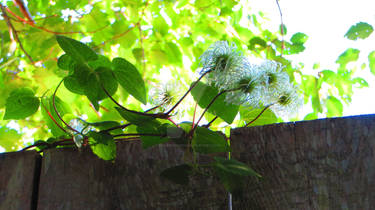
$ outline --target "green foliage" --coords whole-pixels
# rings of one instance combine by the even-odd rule
[[[208,111],[209,112],[221,118],[229,124],[231,124],[236,116],[238,112],[239,106],[238,106],[225,102],[225,98],[226,94],[223,94],[217,98],[209,108]],[[192,89],[191,93],[194,99],[198,104],[200,107],[204,108],[208,106],[211,102],[219,93],[218,89],[214,87],[210,86],[207,85],[201,82],[198,82],[194,88]]]
[[[128,110],[123,109],[119,107],[115,107],[115,108],[118,112],[127,122],[137,125],[141,125],[150,121],[152,121],[155,119],[149,116],[141,115]]]
[[[0,101],[4,120],[0,124],[0,146],[9,151],[18,149],[22,144],[21,139],[24,133],[6,127],[9,119],[18,119],[19,124],[30,128],[41,127],[35,134],[35,146],[41,150],[56,147],[72,146],[78,140],[82,141],[82,146],[90,146],[94,154],[105,160],[114,160],[116,156],[116,143],[129,138],[140,139],[144,148],[167,142],[178,144],[186,149],[186,158],[190,162],[164,170],[161,176],[180,184],[187,184],[191,175],[207,170],[213,170],[227,190],[234,193],[240,191],[246,177],[259,175],[241,162],[215,157],[209,165],[199,165],[195,160],[196,153],[207,154],[227,152],[231,151],[226,138],[220,131],[229,131],[229,124],[242,126],[256,118],[262,110],[226,103],[227,93],[220,93],[215,84],[199,82],[185,94],[191,94],[194,100],[184,99],[190,107],[183,107],[185,116],[194,122],[178,122],[180,112],[158,113],[158,104],[147,112],[143,110],[150,107],[148,91],[166,77],[186,85],[196,80],[191,71],[199,71],[200,57],[211,44],[219,40],[225,40],[236,45],[247,56],[276,61],[282,65],[292,81],[296,75],[302,79],[299,86],[304,95],[304,100],[313,110],[304,119],[316,119],[321,112],[329,117],[343,115],[343,102],[350,103],[354,87],[368,87],[365,79],[353,76],[354,69],[349,69],[348,63],[358,61],[360,51],[351,47],[338,57],[339,68],[330,70],[314,65],[317,77],[305,73],[303,63],[291,62],[291,56],[304,52],[308,36],[300,32],[292,35],[289,41],[279,35],[287,35],[287,28],[283,23],[278,31],[271,31],[263,28],[263,23],[268,20],[263,13],[252,14],[253,10],[241,1],[228,0],[220,1],[182,1],[120,1],[113,4],[108,1],[95,1],[89,4],[94,8],[87,10],[87,2],[71,1],[43,1],[27,5],[36,25],[23,23],[10,13],[11,21],[21,42],[13,39],[14,35],[4,20],[0,21],[2,42],[0,50],[0,93],[3,97]],[[366,23],[360,22],[350,28],[345,35],[350,40],[364,39],[371,35],[373,27]],[[268,108],[251,126],[268,124],[282,121]],[[86,129],[91,131],[78,134],[65,125],[78,118],[83,118]],[[368,67],[375,75],[375,50],[368,55]],[[67,8],[78,13],[65,19],[56,14]],[[202,117],[210,120],[219,117],[206,127],[196,120]],[[19,9],[9,0],[6,5],[17,13]],[[58,82],[63,79],[64,87],[57,86],[55,100],[52,95]],[[39,97],[41,97],[41,112],[37,112],[39,105]],[[200,106],[194,110],[194,102]],[[85,39],[86,44],[76,40]]]
[[[113,138],[110,134],[106,133],[98,132],[90,132],[89,134],[88,132],[90,146],[94,154],[95,154],[100,158],[104,160],[114,160],[116,156],[116,145]]]
[[[7,128],[5,127],[0,127],[0,137],[1,135],[0,142],[0,146],[4,148],[5,150],[9,151],[13,150],[18,149],[19,144],[17,143],[15,144],[16,141],[22,136],[16,130]]]
[[[340,64],[344,69],[349,62],[357,61],[359,56],[360,51],[357,49],[350,48],[348,49],[340,55],[336,61],[336,63]]]
[[[58,137],[66,135],[66,133],[62,130],[59,128],[65,126],[61,120],[59,119],[57,114],[55,111],[53,104],[53,97],[47,97],[42,99],[41,104],[42,104],[41,109],[42,115],[45,122],[48,128],[50,129],[53,136]],[[55,100],[55,106],[57,111],[60,115],[62,117],[67,114],[71,113],[71,110],[69,106],[58,97],[56,97]]]
[[[368,56],[369,66],[371,73],[375,75],[375,51],[372,51]]]
[[[86,45],[80,42],[70,38],[63,36],[56,36],[56,39],[59,45],[64,51],[65,53],[71,57],[71,58],[79,63],[84,63],[89,61],[96,60],[98,57],[96,53]]]
[[[13,91],[12,91],[7,99],[6,103],[6,107],[5,114],[3,119],[5,120],[10,119],[23,119],[33,114],[38,110],[40,102],[38,98],[36,97],[35,97],[34,93],[31,89],[27,88],[21,88]]]
[[[222,133],[212,131],[206,128],[202,127],[197,127],[194,134],[192,141],[192,147],[194,151],[200,153],[205,154],[216,153],[225,152],[229,152],[230,148]]]
[[[254,126],[265,125],[274,123],[278,122],[277,116],[270,110],[267,109],[259,118],[250,125],[248,126]],[[242,108],[241,106],[240,111],[241,119],[242,119],[247,122],[249,122],[254,119],[261,113],[262,109],[253,109],[249,110],[246,108]]]
[[[141,138],[143,148],[148,148],[155,145],[164,143],[170,140],[167,138],[167,127],[169,127],[165,124],[162,124],[155,120],[151,120],[153,121],[148,121],[143,123],[142,125],[138,125],[137,128],[137,132],[141,134],[140,138]]]
[[[360,22],[355,25],[351,26],[351,27],[345,35],[345,37],[346,37],[351,40],[364,39],[371,35],[374,29],[373,28],[370,24],[364,22]]]
[[[122,87],[130,94],[135,98],[144,104],[148,103],[147,102],[146,97],[146,90],[144,82],[141,75],[140,74],[136,68],[136,67],[126,60],[122,58],[115,58],[112,62],[113,64],[114,74],[117,80]]]
[[[224,185],[225,189],[232,193],[237,194],[241,193],[244,183],[245,179],[244,178],[248,176],[254,176],[258,178],[262,177],[261,176],[250,168],[245,164],[232,159],[231,160],[225,159],[221,157],[214,157],[215,161],[213,164],[215,171],[215,172],[219,177],[222,184]]]

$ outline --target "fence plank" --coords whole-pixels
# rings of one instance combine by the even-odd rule
[[[92,210],[99,209],[127,209],[131,210],[144,209],[160,209],[164,210],[171,209],[226,209],[226,192],[215,179],[204,177],[193,178],[189,186],[181,186],[159,178],[159,173],[164,169],[182,163],[183,157],[183,150],[172,144],[166,144],[154,147],[146,150],[142,150],[140,142],[125,142],[118,144],[117,157],[114,163],[100,160],[88,150],[79,152],[73,149],[67,149],[49,150],[45,152],[42,166],[38,206],[38,210],[57,209],[64,209],[75,210],[88,209]]]
[[[32,199],[36,199],[36,195],[37,189],[36,189],[38,181],[38,175],[40,168],[40,158],[39,154],[34,151],[30,151],[26,152],[18,152],[4,153],[0,154],[0,209],[13,210],[20,210],[35,209],[36,204]]]
[[[235,200],[235,208],[248,209],[356,209],[372,209],[375,205],[375,159],[374,155],[375,147],[375,115],[327,119],[270,125],[261,127],[239,128],[232,130],[231,137],[234,157],[247,163],[263,176],[263,180],[249,180],[244,198]]]

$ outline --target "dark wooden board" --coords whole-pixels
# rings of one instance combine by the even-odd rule
[[[332,209],[371,209],[375,207],[375,115],[366,115],[351,117],[326,119],[269,125],[260,127],[241,128],[233,129],[231,135],[233,151],[233,157],[247,163],[265,178],[259,180],[252,179],[248,181],[243,199],[234,199],[234,208],[247,209]]]
[[[93,210],[130,209],[128,210],[155,209],[167,210],[172,209],[226,209],[227,203],[227,194],[217,180],[209,177],[194,177],[188,186],[183,186],[172,183],[159,177],[160,172],[166,168],[183,163],[183,150],[173,144],[164,144],[143,150],[139,141],[134,142],[126,142],[117,144],[117,159],[113,162],[104,161],[97,158],[89,149],[80,152],[74,149],[67,149],[49,150],[44,153],[39,190],[38,210],[45,210],[56,209],[77,210],[88,209]]]
[[[34,151],[30,151],[26,152],[22,152],[0,153],[0,210],[26,210],[35,209],[36,205],[37,193],[37,186],[40,167],[40,158],[39,154]]]

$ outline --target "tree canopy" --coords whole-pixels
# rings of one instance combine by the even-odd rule
[[[1,38],[0,59],[0,91],[2,95],[0,99],[0,145],[7,151],[17,150],[25,146],[22,139],[32,138],[32,142],[54,140],[65,135],[62,128],[70,127],[63,122],[75,122],[82,133],[88,124],[83,125],[73,119],[79,118],[102,130],[123,125],[129,122],[135,125],[140,119],[129,112],[115,109],[114,100],[128,109],[143,112],[152,107],[152,91],[167,81],[179,82],[181,92],[187,91],[192,83],[197,80],[201,67],[201,56],[214,42],[223,41],[235,44],[238,50],[256,64],[260,59],[280,63],[291,81],[298,86],[305,106],[311,106],[313,111],[305,116],[297,116],[289,120],[316,119],[320,114],[329,117],[342,115],[344,103],[350,103],[354,87],[368,87],[366,79],[354,77],[354,71],[348,63],[357,61],[360,49],[349,48],[339,56],[336,62],[340,66],[336,69],[316,69],[318,76],[308,74],[303,71],[303,61],[292,61],[293,55],[303,53],[309,35],[302,32],[288,35],[287,26],[279,20],[270,20],[261,12],[253,11],[250,3],[246,1],[230,0],[215,1],[189,0],[176,1],[170,0],[79,1],[53,1],[41,0],[26,4],[21,1],[2,1],[1,6],[0,33]],[[228,132],[231,127],[243,126],[263,112],[250,126],[269,124],[286,120],[268,109],[239,106],[231,109],[219,96],[215,103],[202,118],[207,122],[216,119],[211,125],[215,129]],[[193,121],[195,115],[202,113],[210,102],[208,99],[218,94],[220,90],[200,83],[190,92],[188,101],[174,117],[177,122]],[[367,23],[360,22],[355,24],[348,23],[348,31],[344,36],[351,40],[366,39],[373,31],[373,27]],[[88,86],[77,86],[77,72],[86,72],[88,66],[96,71],[91,77],[88,73],[87,80],[100,81],[108,93],[101,90],[101,86],[88,82]],[[128,133],[157,131],[164,123],[154,122],[149,127],[143,128],[130,126],[126,128]],[[107,142],[111,135],[99,135],[89,132],[90,139],[96,143]],[[375,51],[368,55],[368,62],[364,67],[368,66],[371,72],[375,74]],[[216,134],[199,127],[196,131],[198,135],[221,139]],[[166,139],[150,136],[142,138],[146,142],[151,142],[149,146],[166,141]],[[264,24],[277,22],[280,26],[278,31],[271,31],[264,28]],[[97,153],[112,147],[102,148],[98,145],[92,152]],[[20,125],[19,131],[9,127],[9,123]],[[73,71],[80,62],[88,64]],[[111,65],[113,72],[100,66]],[[113,159],[109,152],[103,159]],[[63,85],[55,90],[64,77]],[[85,137],[76,135],[74,140]],[[28,109],[19,108],[19,103]],[[198,96],[202,92],[209,95]],[[202,149],[196,146],[197,152]],[[223,145],[222,151],[226,151]]]

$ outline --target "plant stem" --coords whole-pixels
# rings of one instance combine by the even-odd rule
[[[164,114],[169,115],[183,100],[190,92],[202,78],[210,72],[211,71],[208,71],[206,72],[199,77],[198,80],[193,83],[188,90],[180,99],[169,111]]]
[[[205,109],[196,123],[193,129],[192,130],[192,131],[195,130],[195,129],[198,125],[201,120],[206,112],[207,112],[210,107],[215,101],[218,97],[227,92],[231,91],[233,90],[225,90],[221,92],[216,95],[210,102]]]
[[[246,124],[245,123],[245,127],[247,127],[258,119],[267,109],[273,105],[275,104],[270,104],[265,107],[263,109],[253,120]]]
[[[142,112],[134,111],[135,110],[130,110],[126,108],[117,102],[108,92],[103,86],[102,84],[101,86],[103,90],[110,99],[118,106],[126,111],[139,115],[152,117],[155,118],[167,119],[169,116],[169,115],[164,113],[158,114],[150,114]]]
[[[63,120],[61,116],[57,110],[56,106],[55,105],[55,99],[57,91],[60,86],[64,80],[65,79],[62,79],[56,88],[53,94],[53,96],[52,101],[54,110],[59,119],[71,130],[77,133],[81,133],[80,132],[73,128]]]
[[[215,116],[208,124],[203,126],[203,127],[208,128],[209,128],[214,121],[219,117],[217,116]]]
[[[42,107],[47,113],[51,119],[56,125],[57,126],[64,132],[68,134],[68,132],[58,123],[57,122],[54,118],[50,112],[45,106],[42,100],[41,99],[41,103]]]
[[[118,129],[123,129],[131,125],[131,123],[127,123],[127,124],[117,126],[106,129],[101,131],[102,132],[107,132]]]

